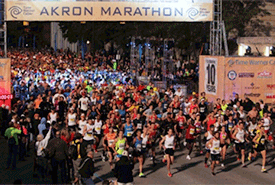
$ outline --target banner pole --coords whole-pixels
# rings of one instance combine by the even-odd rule
[[[3,1],[4,5],[4,13],[3,11],[4,17],[4,55],[6,59],[7,57],[7,29],[6,14],[6,7],[7,9],[6,4],[6,0]]]

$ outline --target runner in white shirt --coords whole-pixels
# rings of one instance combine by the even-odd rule
[[[92,145],[93,145],[95,140],[94,135],[94,130],[95,126],[94,125],[94,121],[90,119],[88,120],[88,124],[85,125],[83,129],[83,142],[84,148],[88,147],[89,144],[89,148],[90,146],[92,150]]]
[[[77,120],[76,119],[77,117],[76,112],[75,114],[72,108],[70,108],[68,112],[66,121],[68,128],[73,130],[76,131],[76,126],[77,124],[76,125]]]
[[[101,129],[102,131],[102,126],[103,124],[101,119],[100,121],[100,115],[97,115],[96,119],[94,123],[95,131],[96,144],[94,146],[95,151],[97,154],[97,148],[101,140],[102,136]]]
[[[57,112],[56,113],[54,109],[52,109],[50,113],[48,115],[48,121],[49,119],[52,125],[53,122],[57,122],[58,115]]]
[[[84,126],[88,123],[87,122],[85,119],[85,114],[81,114],[81,119],[78,121],[79,133],[83,135]]]
[[[80,108],[80,110],[81,112],[86,114],[89,106],[90,101],[89,98],[84,95],[83,96],[83,97],[79,99],[78,103]]]

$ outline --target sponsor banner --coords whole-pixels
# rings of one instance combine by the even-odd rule
[[[235,98],[234,97],[237,93],[243,99],[247,97],[248,98],[255,102],[259,101],[261,99],[267,103],[275,103],[275,77],[274,73],[275,69],[275,57],[217,57],[218,62],[216,74],[218,77],[217,89],[217,93],[215,96],[211,91],[209,93],[206,85],[208,81],[208,71],[205,66],[200,68],[200,79],[199,86],[200,92],[206,92],[207,97],[211,97],[211,101],[215,101],[216,98],[222,98],[228,101]],[[207,65],[206,61],[216,57],[214,56],[200,56],[200,66],[204,66]]]
[[[11,65],[10,59],[0,59],[0,105],[4,104],[9,106],[10,108],[11,106],[11,99],[13,98],[11,94],[11,73],[10,69]]]
[[[46,1],[13,0],[7,0],[6,5],[6,13],[8,21],[153,21],[176,22],[182,22],[213,21],[213,0],[165,0],[133,1],[105,2],[99,1],[95,2],[87,1],[75,1],[71,0],[61,1],[54,0],[50,1]]]
[[[206,58],[205,61],[205,69],[204,67],[205,73],[205,83],[204,81],[205,88],[205,92],[208,94],[216,95],[217,93],[217,84],[218,86],[217,72],[218,60],[215,58]]]

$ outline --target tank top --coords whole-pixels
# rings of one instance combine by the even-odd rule
[[[92,131],[88,131],[84,136],[83,139],[87,141],[93,140],[94,138],[93,134],[93,130],[90,130]],[[94,129],[94,125],[92,125],[86,124],[87,130]]]
[[[146,146],[148,142],[148,135],[144,136],[143,137],[143,133],[141,136],[142,140],[142,148],[146,148]]]
[[[51,124],[54,120],[56,123],[57,119],[57,113],[52,114],[51,112],[50,114],[50,118]]]
[[[210,150],[211,154],[219,154],[220,152],[220,140],[213,139],[212,145]]]
[[[173,134],[170,138],[168,135],[164,136],[166,137],[165,140],[164,147],[165,145],[166,149],[172,149],[174,146],[174,138]]]
[[[95,120],[95,125],[94,123],[96,134],[99,134],[97,135],[101,134],[102,121],[101,120],[97,121],[99,120]]]
[[[185,128],[184,127],[184,124],[185,120],[184,116],[178,116],[177,120],[179,123],[180,130],[181,129]]]
[[[108,133],[106,136],[107,138],[108,146],[111,147],[112,146],[114,142],[116,137],[116,133],[111,133],[113,134]]]
[[[137,136],[136,138],[136,141],[134,147],[135,145],[135,148],[139,151],[141,151],[142,147],[142,138],[140,139],[139,140]]]
[[[248,130],[251,136],[255,136],[255,130],[257,126],[257,124],[252,124],[250,121],[250,124],[248,128]]]
[[[244,130],[240,130],[238,127],[238,134],[237,132],[236,137],[238,140],[235,140],[236,143],[240,143],[244,143]],[[240,142],[238,141],[239,140],[240,140]]]
[[[260,132],[259,135],[260,133],[260,137],[256,140],[259,142],[256,147],[264,147],[265,143],[265,137],[263,134],[262,136]]]
[[[213,138],[213,136],[210,131],[206,132],[208,133],[206,140],[209,141]]]
[[[220,139],[224,140],[227,139],[227,133],[226,132],[224,133],[221,132],[220,135]]]
[[[193,125],[196,127],[196,131],[197,133],[201,133],[201,123],[199,122],[197,122]]]
[[[234,125],[233,119],[230,123],[229,119],[227,122],[227,131],[229,131],[229,132],[233,129]]]
[[[269,123],[270,125],[270,123],[268,118],[264,118],[264,122],[263,127],[264,125],[264,130],[266,130],[266,131],[270,129]]]
[[[122,154],[125,148],[126,142],[127,141],[123,138],[124,139],[118,139],[118,141],[116,143],[116,150],[119,155],[123,155]]]
[[[83,134],[83,132],[84,126],[88,123],[86,122],[88,121],[84,120],[85,121],[79,120],[79,129],[80,127],[79,133],[82,134]]]
[[[104,134],[108,134],[109,132],[109,128],[108,124],[105,124]]]
[[[68,114],[68,126],[75,126],[76,124],[76,114]]]
[[[186,131],[186,139],[194,139],[194,136],[196,132],[196,127],[192,125],[189,125],[187,130]]]
[[[211,119],[209,116],[209,119],[207,123],[207,130],[209,131],[210,130],[210,126],[215,124],[216,123],[216,119],[214,118],[215,119]]]
[[[131,125],[125,124],[124,132],[124,136],[128,137],[132,137],[133,131],[133,126],[134,125],[130,124]]]

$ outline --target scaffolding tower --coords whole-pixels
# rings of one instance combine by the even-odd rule
[[[5,0],[0,0],[0,45],[1,51],[5,52],[4,53],[3,57],[6,58],[7,58],[7,25],[6,21],[5,6]]]
[[[134,37],[131,38],[131,44],[130,42],[131,47],[130,54],[130,70],[134,75],[138,76],[138,70],[139,64],[138,60],[139,56],[139,50],[137,46],[136,45],[136,38]]]
[[[162,65],[163,73],[163,81],[164,81],[168,80],[166,78],[168,74],[172,72],[173,68],[173,63],[172,59],[173,55],[173,47],[170,47],[169,41],[170,42],[174,43],[174,39],[172,39],[166,38],[168,39],[164,39],[163,54],[163,61]]]
[[[227,56],[229,55],[227,41],[225,27],[224,21],[222,19],[222,0],[213,0],[213,9],[213,20],[210,24],[210,55],[217,56],[223,55],[222,54],[222,41],[224,41],[224,45],[225,55]]]

